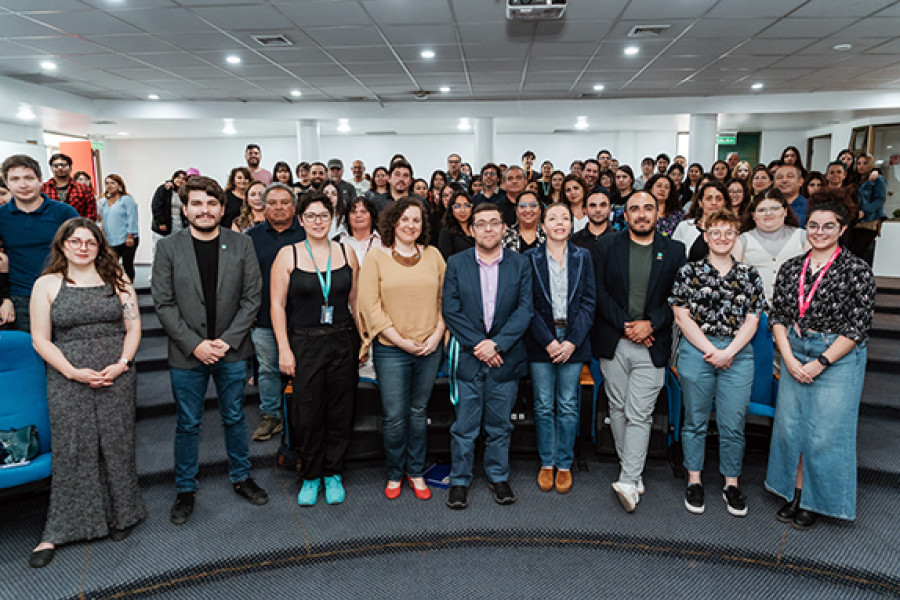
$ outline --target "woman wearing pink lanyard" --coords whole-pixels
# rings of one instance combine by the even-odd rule
[[[856,490],[856,437],[858,410],[866,365],[866,344],[874,310],[875,282],[871,267],[839,246],[838,241],[852,216],[838,194],[830,190],[814,194],[808,209],[807,236],[812,250],[785,262],[778,272],[773,293],[771,322],[775,341],[782,355],[781,376],[766,479],[766,488],[788,501],[777,513],[777,519],[801,530],[813,527],[819,515],[848,520],[855,520]]]

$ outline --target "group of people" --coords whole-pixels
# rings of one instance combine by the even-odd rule
[[[251,438],[264,441],[283,430],[283,381],[293,379],[289,438],[300,457],[298,505],[343,502],[345,458],[353,433],[353,401],[361,364],[372,361],[382,400],[387,499],[400,497],[405,481],[419,500],[433,496],[424,479],[428,404],[439,369],[448,371],[456,420],[451,429],[450,509],[465,509],[473,480],[476,439],[484,435],[483,471],[497,504],[516,502],[509,476],[510,416],[523,376],[532,378],[541,491],[570,492],[581,372],[586,361],[599,359],[620,470],[612,488],[625,509],[633,512],[646,490],[643,474],[654,408],[675,343],[684,404],[685,508],[695,514],[706,510],[702,478],[706,432],[714,403],[720,436],[719,468],[727,512],[740,517],[749,511],[739,484],[756,347],[777,346],[782,367],[766,487],[787,501],[776,516],[800,529],[811,527],[819,515],[855,519],[855,425],[874,303],[872,268],[847,249],[841,238],[860,216],[846,193],[826,186],[800,202],[789,193],[802,176],[797,164],[776,165],[774,183],[735,202],[719,177],[701,172],[696,181],[674,179],[665,154],[637,182],[624,164],[601,186],[612,156],[606,149],[560,180],[530,172],[533,152],[518,166],[484,165],[480,191],[471,197],[455,154],[438,195],[415,185],[412,166],[400,155],[372,179],[370,194],[351,195],[317,163],[309,168],[322,178],[302,193],[278,165],[271,182],[254,181],[258,172],[234,170],[224,191],[213,178],[178,171],[158,192],[161,210],[154,210],[155,253],[150,287],[159,319],[169,338],[169,366],[177,416],[174,448],[176,497],[169,519],[183,525],[192,515],[198,486],[198,439],[209,378],[216,384],[226,444],[229,479],[238,495],[257,506],[269,501],[266,492],[250,477],[249,438],[242,397],[250,359],[257,361],[261,419]],[[15,322],[30,311],[35,347],[47,362],[52,435],[78,430],[73,445],[54,446],[53,489],[45,534],[29,560],[35,568],[51,562],[57,544],[105,535],[122,540],[145,515],[134,470],[134,357],[140,338],[140,320],[130,276],[122,272],[107,235],[72,207],[40,195],[40,165],[17,154],[1,166],[14,200],[0,208],[0,235],[6,252]],[[235,188],[244,198],[229,228],[225,224]],[[692,189],[688,217],[680,219],[684,186]],[[95,473],[70,472],[87,457]],[[73,402],[94,407],[94,411],[72,411]],[[26,242],[19,231],[42,231]]]

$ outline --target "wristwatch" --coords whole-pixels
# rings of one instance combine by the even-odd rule
[[[826,368],[832,365],[832,363],[824,354],[820,354],[817,358],[818,362]]]
[[[126,369],[130,369],[133,365],[133,361],[129,359],[125,358],[120,358],[118,362],[124,364],[126,367]]]
[[[495,342],[493,347],[496,354],[502,354],[502,352],[501,347],[497,344]]]

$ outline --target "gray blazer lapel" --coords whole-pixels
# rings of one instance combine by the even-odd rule
[[[197,258],[189,228],[182,232],[177,239],[177,253],[175,257],[175,264],[184,263],[183,268],[186,268],[190,278],[194,284],[199,298],[203,298],[204,294],[197,264]]]
[[[224,229],[220,228],[217,276],[217,297],[221,294],[223,282],[225,278],[226,269],[230,266],[231,259],[235,250],[229,246]]]

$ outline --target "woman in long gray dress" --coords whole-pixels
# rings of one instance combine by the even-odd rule
[[[28,563],[35,568],[46,566],[53,558],[57,544],[108,536],[115,541],[123,540],[146,514],[137,479],[134,454],[135,373],[131,366],[141,338],[139,314],[134,291],[100,229],[86,218],[73,218],[61,225],[52,244],[49,266],[35,283],[31,299],[31,331],[35,348],[47,363],[47,393],[53,451],[52,482],[50,504],[41,543],[33,550]]]

